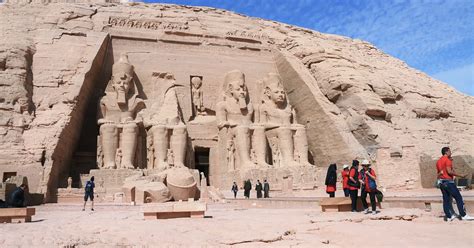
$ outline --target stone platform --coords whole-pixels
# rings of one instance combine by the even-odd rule
[[[31,217],[36,214],[35,213],[35,208],[1,208],[0,211],[0,223],[18,223],[31,222]]]
[[[160,219],[181,218],[185,217],[198,218],[204,218],[204,214],[207,209],[207,204],[200,202],[189,201],[187,202],[170,202],[158,204],[148,204],[142,207],[140,212],[143,212],[145,220],[152,219]]]

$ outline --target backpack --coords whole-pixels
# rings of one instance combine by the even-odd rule
[[[359,174],[358,170],[354,167],[350,167],[352,168],[350,170],[354,169],[355,171],[354,177],[353,177],[356,182],[355,183],[351,180],[349,179],[348,181],[348,185],[352,187],[360,188],[360,184],[358,180]]]
[[[370,190],[374,190],[378,188],[377,187],[376,181],[369,176],[368,179],[368,185]],[[371,170],[369,168],[368,172],[369,170],[369,174]]]
[[[91,181],[87,181],[86,183],[85,190],[86,193],[91,193],[93,190],[93,183]]]

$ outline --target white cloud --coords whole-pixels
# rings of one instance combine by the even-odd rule
[[[474,63],[467,65],[463,66],[449,70],[443,71],[433,75],[432,76],[437,79],[445,82],[451,85],[460,91],[464,93],[469,95],[474,96]]]

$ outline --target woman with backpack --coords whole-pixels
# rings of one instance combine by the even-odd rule
[[[332,198],[335,197],[336,186],[337,178],[337,167],[335,163],[331,164],[330,164],[327,171],[326,180],[325,178],[326,192],[330,195],[328,196]]]
[[[371,168],[370,167],[370,162],[367,160],[363,160],[362,163],[363,168],[361,170],[359,174],[359,179],[361,180],[362,188],[361,195],[361,199],[364,209],[364,213],[367,214],[371,212],[375,215],[376,213],[376,192],[377,194],[376,176],[375,171]],[[369,194],[371,203],[372,211],[369,211],[368,206],[368,204],[366,200],[367,194]]]
[[[359,175],[358,169],[359,165],[359,161],[357,160],[352,160],[352,165],[349,171],[349,181],[348,179],[349,192],[351,200],[351,211],[353,212],[357,212],[357,207],[358,189],[360,188]]]

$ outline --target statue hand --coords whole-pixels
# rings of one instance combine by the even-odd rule
[[[98,120],[98,123],[99,125],[104,124],[112,124],[116,122],[109,120],[108,120],[104,118],[102,118]]]
[[[221,121],[223,122],[219,122],[217,126],[218,126],[219,129],[223,129],[221,128],[226,127],[230,124],[226,121]]]

